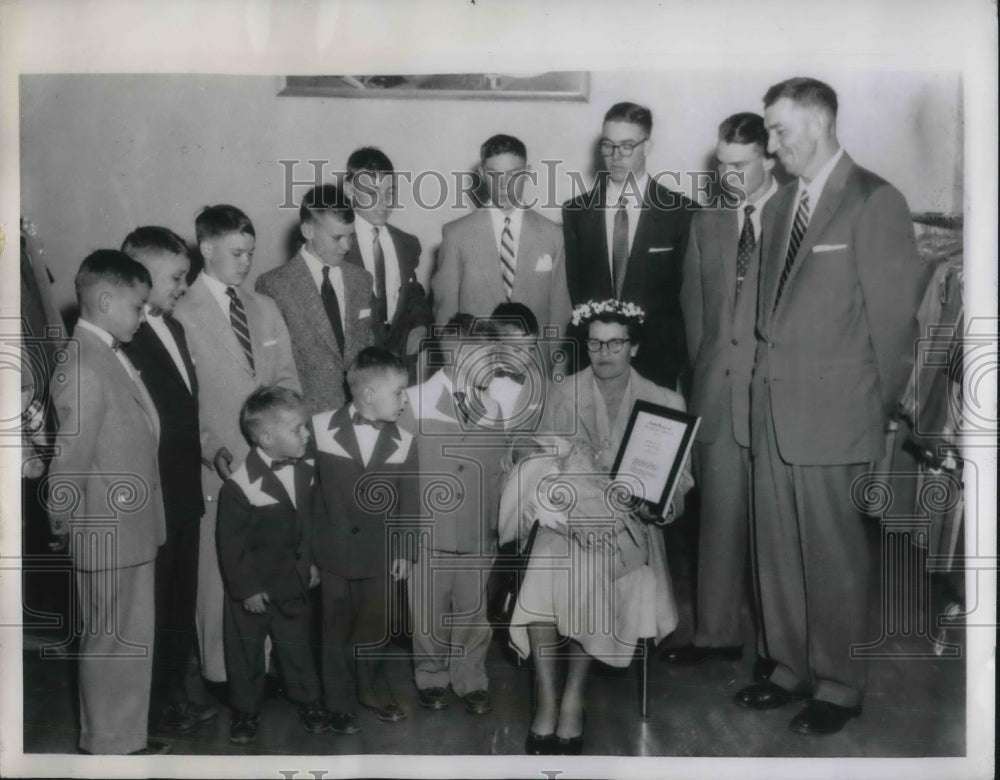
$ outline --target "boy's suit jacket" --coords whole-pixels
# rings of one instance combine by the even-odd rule
[[[656,183],[651,176],[643,198],[643,207],[632,243],[620,298],[637,304],[645,310],[644,340],[633,363],[634,368],[658,385],[680,391],[679,380],[687,381],[687,358],[680,298],[683,263],[693,210],[699,207],[693,201]],[[605,218],[606,178],[601,176],[593,190],[567,202],[563,207],[563,228],[566,250],[566,272],[571,302],[575,306],[592,299],[601,300],[615,297],[609,257]],[[580,356],[586,361],[585,350]]]
[[[217,526],[217,542],[220,566],[229,598],[240,601],[260,593],[267,593],[271,601],[307,596],[309,588],[309,567],[312,562],[311,544],[313,520],[314,465],[305,459],[284,468],[294,469],[295,505],[275,473],[254,448],[239,468],[235,470],[220,492]]]
[[[408,389],[409,403],[400,420],[400,425],[415,434],[420,466],[420,494],[423,498],[422,513],[433,521],[430,549],[441,552],[491,555],[495,553],[500,480],[502,476],[501,462],[506,449],[506,438],[502,427],[477,431],[461,428],[455,401],[443,372],[439,370],[424,383]]]
[[[224,445],[232,454],[234,467],[243,461],[250,448],[239,430],[239,412],[247,396],[259,386],[275,384],[299,390],[299,382],[287,329],[275,303],[269,298],[240,287],[239,294],[246,312],[255,364],[252,371],[237,340],[229,319],[200,275],[178,303],[175,313],[189,337],[189,346],[199,377],[199,410],[202,433],[202,457],[209,473],[216,474],[211,464],[217,450]],[[214,497],[222,483],[216,476],[216,483],[206,486],[206,494]]]
[[[291,338],[291,345],[308,409],[313,413],[342,407],[346,399],[344,384],[346,370],[361,349],[374,344],[372,278],[364,269],[345,263],[341,264],[346,301],[337,301],[344,316],[344,353],[340,351],[320,294],[304,258],[299,253],[286,263],[263,274],[257,280],[255,289],[273,298],[285,319]]]
[[[693,368],[690,413],[702,418],[697,434],[697,441],[710,442],[716,440],[722,414],[731,414],[735,440],[743,446],[750,447],[750,384],[756,346],[754,334],[760,242],[746,271],[739,296],[736,297],[737,254],[739,241],[737,212],[732,209],[706,209],[694,213],[684,264],[681,302],[689,355]]]
[[[783,461],[798,465],[829,465],[878,461],[884,450],[886,425],[896,409],[911,368],[918,333],[915,314],[926,279],[915,245],[911,216],[902,195],[880,177],[860,167],[845,153],[832,171],[811,216],[780,299],[775,303],[795,211],[798,181],[789,182],[771,198],[762,211],[762,248],[757,326],[758,342],[752,392],[764,399],[768,386],[777,444]]]
[[[396,517],[413,524],[419,516],[420,506],[417,446],[411,433],[398,427],[396,423],[386,423],[380,432],[368,465],[363,464],[348,405],[338,410],[320,413],[312,418],[315,445],[318,484],[313,539],[313,554],[319,569],[347,578],[387,577],[390,564],[386,542],[390,527],[387,520]],[[412,552],[401,551],[397,557],[412,557]]]
[[[437,323],[444,323],[458,312],[488,317],[499,303],[506,301],[498,249],[489,208],[481,208],[445,225],[438,266],[431,283],[433,295],[434,318]],[[517,250],[515,274],[511,300],[527,305],[536,316],[539,326],[554,325],[564,332],[570,317],[569,295],[566,286],[565,257],[562,236],[558,225],[530,210],[524,210]]]
[[[190,382],[190,390],[164,344],[148,322],[143,322],[132,341],[122,347],[126,354],[139,371],[156,407],[161,423],[161,433],[158,453],[164,500],[169,521],[174,509],[200,516],[204,511],[201,481],[201,451],[198,406],[198,383],[183,327],[174,317],[166,315],[163,320],[175,340]]]
[[[166,538],[163,500],[157,457],[160,423],[152,400],[140,380],[134,382],[112,349],[90,330],[77,326],[73,336],[80,349],[72,350],[64,369],[70,381],[54,384],[53,399],[59,422],[57,453],[50,466],[48,507],[53,520],[70,521],[70,547],[76,569],[90,571],[129,567],[153,561]],[[113,553],[99,543],[94,556],[87,538],[110,525],[116,541]]]
[[[383,327],[373,321],[375,343],[402,357],[406,355],[407,339],[410,331],[421,326],[429,327],[433,320],[428,296],[415,275],[420,259],[421,245],[416,237],[388,224],[384,226],[394,246],[399,266],[399,277],[401,281],[397,306],[388,328]],[[345,262],[365,270],[356,235],[345,258]]]

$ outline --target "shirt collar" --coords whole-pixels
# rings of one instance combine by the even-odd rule
[[[360,214],[356,214],[354,224],[356,233],[360,233],[370,242],[373,237],[376,226],[364,219]],[[378,227],[380,236],[387,231],[388,225]]]
[[[273,458],[263,451],[258,445],[254,449],[267,468],[270,468],[273,461]]]
[[[511,220],[510,227],[512,234],[516,237],[518,236],[523,219],[523,210],[518,208],[513,209],[509,215],[496,207],[491,205],[488,209],[491,218],[495,233],[499,235],[503,228],[505,218],[509,216]]]
[[[837,151],[823,166],[817,173],[815,177],[808,184],[799,176],[799,199],[803,191],[807,192],[809,196],[810,206],[810,211],[815,208],[818,202],[827,181],[832,171],[843,155],[844,152],[842,147],[838,147]]]
[[[163,314],[162,312],[154,313],[153,314],[152,307],[148,302],[144,308],[147,321],[153,318],[162,319]]]
[[[323,281],[323,269],[328,266],[318,257],[309,250],[304,243],[300,250],[300,252],[317,286],[321,286]],[[339,265],[331,265],[331,281],[341,276],[341,270]]]
[[[751,204],[749,203],[744,203],[743,208],[744,208],[748,205],[753,205],[756,212],[760,213],[766,203],[777,191],[778,187],[776,179],[772,176],[770,185],[760,197]]]
[[[103,342],[111,348],[115,340],[111,334],[102,328],[80,317],[77,322],[77,327],[81,327],[92,332]]]

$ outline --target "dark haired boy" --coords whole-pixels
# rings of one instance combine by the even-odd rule
[[[77,346],[63,370],[75,380],[54,385],[53,400],[58,417],[57,452],[50,467],[50,531],[71,551],[83,625],[79,649],[80,750],[92,754],[167,753],[170,746],[146,740],[151,681],[154,634],[155,554],[165,539],[164,509],[157,455],[161,421],[135,367],[119,347],[132,339],[143,320],[152,280],[145,267],[117,250],[97,250],[84,259],[74,280],[81,314],[72,335]],[[57,497],[71,495],[74,501],[60,504]]]
[[[145,317],[133,339],[122,347],[141,374],[162,422],[158,456],[167,530],[166,541],[157,554],[156,577],[156,619],[152,703],[157,730],[182,734],[217,716],[214,708],[190,699],[185,685],[189,663],[197,645],[195,619],[198,573],[200,522],[205,507],[201,487],[201,456],[197,378],[183,326],[171,314],[187,287],[186,277],[190,267],[187,246],[182,238],[166,227],[144,225],[131,232],[123,242],[122,251],[148,268],[153,283],[145,309]],[[203,699],[204,690],[194,694]]]
[[[346,370],[360,350],[374,343],[374,310],[372,278],[364,269],[344,261],[353,239],[355,215],[344,192],[338,185],[326,184],[314,188],[305,195],[299,208],[300,230],[305,243],[290,261],[261,275],[255,288],[274,300],[286,321],[307,407],[311,413],[342,406],[346,400],[344,384]]]
[[[356,217],[354,239],[344,261],[367,270],[374,280],[373,294],[375,299],[373,318],[375,343],[403,357],[407,364],[411,382],[416,378],[417,354],[433,318],[428,297],[416,274],[420,259],[421,246],[417,237],[388,224],[395,202],[395,176],[392,163],[384,152],[374,147],[363,147],[354,151],[348,158],[344,192],[350,199]]]
[[[200,537],[197,623],[203,676],[216,683],[226,680],[223,640],[223,610],[224,596],[216,549],[216,501],[223,482],[248,454],[250,448],[237,427],[242,403],[258,386],[278,385],[299,391],[300,387],[287,329],[274,301],[241,286],[249,273],[255,248],[255,230],[248,216],[236,207],[224,204],[204,208],[196,218],[196,236],[205,266],[175,309],[177,319],[183,324],[198,373],[202,469],[202,486],[207,504]]]
[[[397,722],[408,715],[395,699],[386,677],[385,660],[388,649],[390,581],[407,578],[416,547],[396,542],[391,522],[396,518],[416,518],[419,511],[417,448],[412,434],[396,425],[407,402],[407,371],[403,360],[382,348],[367,347],[358,354],[347,375],[354,401],[338,410],[321,413],[312,418],[317,454],[318,508],[314,536],[314,556],[322,574],[322,669],[325,703],[345,733],[360,729],[347,703],[355,696],[382,721]]]
[[[563,239],[559,227],[526,206],[524,195],[525,182],[531,177],[525,144],[513,136],[498,134],[486,140],[480,150],[480,173],[487,185],[489,199],[485,207],[445,225],[438,267],[431,282],[435,321],[442,325],[459,311],[485,318],[502,302],[517,301],[529,306],[541,326],[556,326],[563,332],[569,320],[570,307],[564,259]]]
[[[270,634],[289,698],[298,704],[303,729],[314,735],[330,730],[330,716],[322,707],[319,684],[309,642],[310,614],[309,590],[319,584],[319,571],[313,563],[311,550],[314,477],[313,462],[304,458],[309,437],[306,411],[300,394],[285,387],[260,387],[247,398],[239,414],[240,428],[252,447],[245,461],[232,474],[220,491],[217,531],[219,558],[226,591],[224,627],[226,666],[233,712],[229,740],[242,745],[256,739],[265,687],[265,638]]]

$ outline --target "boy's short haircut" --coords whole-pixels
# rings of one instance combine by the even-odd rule
[[[131,287],[141,284],[152,287],[151,277],[146,267],[123,252],[111,249],[100,249],[93,252],[82,261],[74,280],[77,299],[80,300],[84,292],[98,283],[103,283],[118,287]]]
[[[346,181],[350,182],[359,173],[371,173],[378,176],[395,173],[392,163],[386,154],[376,147],[363,147],[352,152],[347,161]]]
[[[138,255],[146,253],[156,254],[163,253],[188,256],[188,248],[183,238],[173,231],[165,227],[157,226],[141,226],[130,232],[122,243],[121,251],[128,255],[133,259],[138,259]]]
[[[606,113],[603,122],[620,122],[637,125],[649,136],[652,132],[653,122],[652,113],[649,108],[632,102],[619,102],[612,106]]]
[[[205,206],[197,216],[195,221],[196,239],[199,244],[206,240],[218,238],[232,233],[245,234],[255,237],[255,230],[249,217],[242,211],[234,206],[226,204],[220,204],[213,206]]]
[[[525,161],[527,160],[527,153],[525,144],[519,139],[513,136],[504,134],[498,134],[489,138],[481,145],[480,154],[480,160],[484,165],[488,159],[506,153],[512,154]]]
[[[351,203],[342,187],[329,183],[314,187],[305,195],[300,205],[299,213],[300,223],[314,222],[320,213],[334,213],[344,224],[353,224],[355,216]]]
[[[256,445],[263,425],[270,414],[278,410],[284,410],[305,409],[305,404],[301,395],[294,390],[283,386],[272,385],[259,387],[248,396],[241,408],[239,418],[240,429],[243,435],[252,446]]]
[[[352,391],[352,395],[357,396],[357,391],[365,381],[371,381],[374,377],[390,373],[408,375],[406,363],[396,354],[384,348],[369,346],[360,351],[348,369],[347,374],[347,382]]]
[[[530,308],[521,302],[511,301],[506,301],[497,305],[492,314],[490,319],[498,329],[502,326],[512,326],[518,328],[524,334],[530,336],[539,336],[539,325],[536,317]]]

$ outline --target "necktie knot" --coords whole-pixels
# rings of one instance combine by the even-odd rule
[[[352,415],[352,423],[357,426],[364,426],[366,425],[371,427],[378,431],[382,430],[385,424],[385,421],[379,420],[371,420],[362,416],[359,412],[355,411]]]
[[[121,342],[117,337],[113,337],[110,347],[113,352],[117,353],[121,348]]]
[[[286,467],[291,466],[298,462],[299,458],[283,458],[271,460],[271,469],[276,472]]]
[[[749,218],[753,214],[756,209],[755,205],[749,204],[745,206],[744,212],[745,216]]]
[[[232,300],[238,300],[238,294],[234,286],[228,286],[226,289],[226,295]]]
[[[322,277],[325,282],[330,282],[330,277],[331,267],[324,264],[322,270]]]

